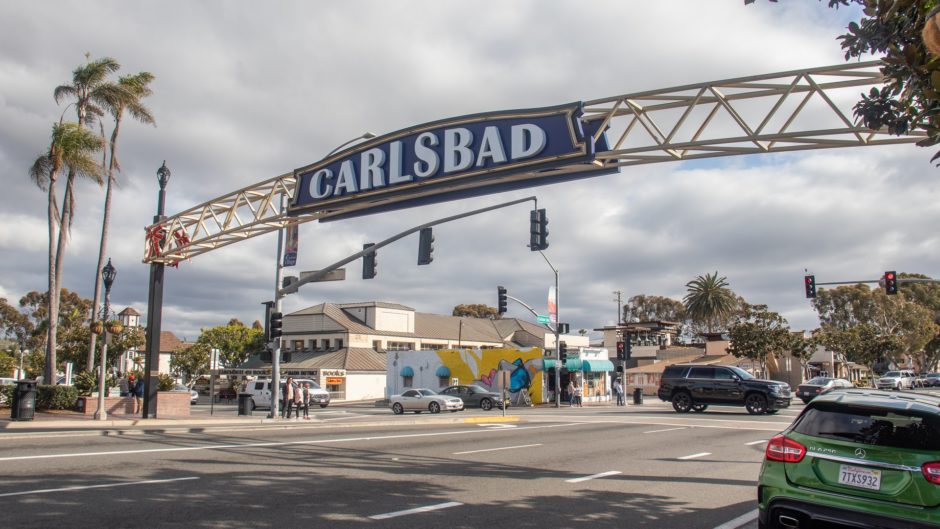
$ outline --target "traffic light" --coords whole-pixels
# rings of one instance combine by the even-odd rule
[[[567,359],[567,345],[565,341],[560,341],[558,345],[559,355],[559,360],[564,363]]]
[[[507,289],[501,286],[498,286],[498,313],[501,315],[507,312],[507,302],[508,304],[507,295]]]
[[[376,275],[376,271],[377,261],[375,252],[371,252],[363,255],[362,279],[373,279]],[[363,245],[363,251],[375,245],[374,243],[368,243]]]
[[[616,342],[617,355],[617,359],[620,360],[624,360],[626,359],[625,354],[625,342],[621,341]]]
[[[544,250],[548,248],[548,244],[547,240],[548,232],[547,227],[548,221],[545,208],[530,211],[530,242],[529,246],[531,251]]]
[[[433,260],[433,246],[434,238],[432,232],[432,228],[422,228],[419,233],[419,242],[418,265],[429,265]]]
[[[817,297],[816,290],[815,275],[805,275],[805,290],[806,298],[812,299]]]
[[[276,340],[282,336],[282,324],[283,314],[280,312],[271,312],[270,316],[269,325],[269,341],[273,341]]]
[[[569,323],[558,323],[557,325],[559,334],[568,334],[570,331],[570,327]]]
[[[549,245],[547,239],[549,233],[547,227],[548,221],[546,211],[545,209],[539,209],[539,227],[540,225],[539,234],[539,249],[543,250],[547,249]]]
[[[626,360],[630,360],[631,359],[632,351],[632,342],[633,341],[628,338],[625,343],[624,355],[624,359]]]
[[[897,275],[895,271],[886,271],[884,274],[884,283],[885,291],[887,295],[896,295],[898,291]]]

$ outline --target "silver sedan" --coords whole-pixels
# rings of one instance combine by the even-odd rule
[[[442,410],[447,410],[453,412],[461,411],[464,407],[464,403],[460,398],[445,395],[441,395],[432,390],[420,388],[406,390],[399,395],[395,395],[390,398],[390,406],[395,414],[401,414],[407,411],[412,411],[415,413],[420,413],[426,410],[432,413],[438,413]]]

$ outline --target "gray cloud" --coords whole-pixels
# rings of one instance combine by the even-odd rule
[[[119,270],[112,301],[146,311],[148,267],[142,264],[144,230],[155,212],[156,170],[165,159],[173,172],[167,199],[169,214],[315,161],[338,144],[367,130],[379,134],[442,118],[483,111],[540,106],[719,79],[842,62],[836,36],[857,11],[829,9],[817,2],[743,7],[740,2],[688,1],[657,5],[602,1],[448,3],[438,2],[227,2],[222,6],[196,3],[54,2],[0,5],[5,30],[0,36],[0,166],[4,184],[0,214],[0,294],[10,299],[45,287],[45,196],[26,177],[27,168],[46,146],[51,128],[65,109],[52,100],[52,88],[67,81],[85,53],[118,58],[127,73],[145,70],[157,75],[148,104],[157,118],[157,128],[127,122],[121,139],[122,183],[115,198],[109,253]],[[804,267],[816,273],[819,281],[875,277],[887,268],[930,274],[936,260],[937,188],[928,150],[900,146],[722,159],[628,168],[615,175],[332,223],[303,225],[299,270],[315,270],[416,224],[533,194],[550,213],[550,247],[546,254],[560,273],[562,317],[575,329],[612,324],[617,312],[612,291],[683,297],[687,280],[715,270],[728,277],[735,292],[784,314],[797,329],[817,326],[800,286]],[[284,302],[288,311],[321,302],[377,300],[403,303],[424,312],[448,313],[459,303],[494,303],[498,283],[542,312],[553,275],[541,256],[528,250],[528,206],[517,206],[436,227],[435,261],[429,266],[416,267],[417,235],[380,251],[378,278],[363,282],[358,262],[347,266],[347,282],[311,284]],[[261,302],[273,296],[275,238],[271,234],[206,254],[167,272],[164,327],[193,340],[201,327],[223,324],[232,316],[248,322],[261,318]],[[66,263],[65,287],[91,296],[102,205],[102,190],[83,182],[78,195],[80,207]],[[525,317],[526,311],[513,305],[510,314]]]

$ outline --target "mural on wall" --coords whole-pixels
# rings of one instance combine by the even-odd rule
[[[543,402],[543,383],[540,374],[544,369],[542,349],[533,348],[528,350],[510,349],[474,349],[396,352],[389,367],[389,389],[394,393],[398,393],[403,387],[403,378],[399,375],[406,366],[411,368],[414,374],[411,380],[411,387],[426,387],[437,390],[452,383],[455,378],[459,384],[476,384],[493,391],[499,391],[499,371],[511,372],[509,390],[511,403],[517,405],[525,400],[524,393],[534,402]],[[446,379],[437,375],[442,365],[450,374]]]

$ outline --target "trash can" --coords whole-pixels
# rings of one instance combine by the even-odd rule
[[[252,415],[252,393],[240,393],[238,396],[238,416],[248,416]]]
[[[11,420],[26,421],[34,419],[36,395],[36,380],[19,380],[14,391],[11,409]]]
[[[643,396],[642,389],[640,388],[636,388],[634,389],[633,398],[633,403],[636,405],[641,405],[643,402]]]

